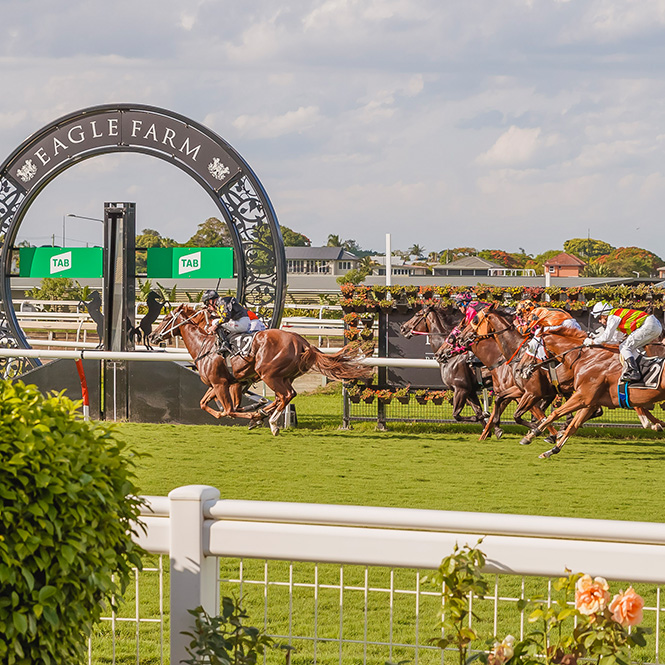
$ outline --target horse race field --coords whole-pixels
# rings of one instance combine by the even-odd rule
[[[565,445],[562,454],[542,461],[537,454],[550,447],[538,438],[531,446],[520,446],[518,428],[508,426],[502,440],[478,441],[479,427],[392,423],[388,432],[376,432],[373,423],[356,424],[353,430],[341,431],[341,392],[333,385],[296,398],[299,426],[273,437],[267,427],[250,431],[243,427],[120,424],[117,431],[139,454],[136,470],[137,481],[142,494],[165,495],[173,488],[188,484],[208,484],[220,489],[222,498],[331,503],[653,521],[662,521],[665,510],[665,436],[650,431],[588,428]],[[344,657],[336,636],[342,635],[338,565],[319,565],[319,580],[333,585],[320,591],[317,625],[319,643],[316,664],[331,665],[341,662],[383,665],[389,657],[385,647],[371,646],[363,654],[363,610],[362,589],[368,577],[363,567],[344,566]],[[313,565],[271,561],[270,581],[283,586],[270,587],[271,608],[265,611],[262,587],[243,586],[242,594],[252,625],[265,625],[275,635],[312,635],[312,590],[305,585],[289,599],[289,580],[312,581]],[[385,598],[371,609],[373,637],[384,645],[390,625],[391,642],[414,645],[414,595],[397,598],[389,616]],[[136,653],[134,625],[121,623],[115,642],[115,662],[111,656],[108,624],[95,637],[92,663],[135,663]],[[440,599],[420,597],[420,644],[435,636]],[[157,628],[141,627],[141,663],[159,664]],[[402,647],[392,650],[392,661],[442,663],[438,653]],[[291,665],[313,663],[312,643],[296,639]],[[148,583],[142,601],[153,615],[157,612],[158,593],[153,581]],[[261,580],[264,574],[262,562],[244,561],[244,579]],[[413,590],[417,571],[396,571],[394,583]],[[515,613],[500,617],[498,634],[519,631]],[[237,579],[238,561],[222,560],[221,579]],[[371,569],[370,586],[389,586],[387,570]],[[518,579],[509,579],[502,595],[519,596]],[[635,655],[637,660],[655,662],[651,648]],[[638,587],[653,606],[656,590]],[[224,594],[238,593],[238,585],[221,588]],[[131,591],[125,603],[132,617],[133,599]],[[267,662],[285,662],[282,655],[270,657]],[[483,620],[491,631],[491,611]]]
[[[478,441],[478,426],[391,423],[389,432],[376,432],[373,423],[358,423],[349,431],[341,431],[341,396],[334,384],[327,388],[295,398],[299,426],[274,438],[266,427],[249,431],[244,427],[121,424],[118,432],[142,455],[137,464],[137,482],[142,493],[164,495],[179,485],[208,484],[220,489],[222,498],[350,504],[654,521],[661,521],[665,512],[665,435],[644,430],[587,428],[567,443],[560,455],[543,461],[537,455],[550,447],[539,438],[530,446],[519,446],[522,429],[508,426],[502,440]]]

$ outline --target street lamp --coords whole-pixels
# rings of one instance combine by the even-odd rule
[[[104,220],[96,218],[87,217],[69,213],[64,215],[63,214],[62,227],[62,245],[64,249],[66,242],[66,218],[68,217],[82,219],[99,222],[103,224]]]
[[[635,274],[637,279],[639,279],[640,275],[640,273],[636,271],[632,271],[633,273],[634,274]]]

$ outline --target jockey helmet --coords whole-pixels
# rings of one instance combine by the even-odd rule
[[[474,298],[473,294],[469,292],[464,292],[466,293],[461,293],[452,295],[451,298],[459,308],[466,307]]]
[[[215,290],[209,289],[204,294],[202,298],[202,302],[205,304],[212,300],[216,300],[219,296],[219,295]]]
[[[591,313],[594,318],[598,318],[600,316],[604,315],[608,315],[612,309],[612,306],[608,302],[604,301],[598,301],[593,307]]]
[[[516,315],[522,319],[526,319],[536,307],[534,302],[528,299],[524,299],[519,302],[516,307]]]

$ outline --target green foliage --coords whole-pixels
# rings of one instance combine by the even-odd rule
[[[0,662],[10,665],[34,663],[57,664],[82,662],[86,638],[101,615],[117,605],[118,597],[132,577],[132,566],[140,567],[140,549],[132,541],[132,522],[138,518],[141,501],[133,481],[133,464],[123,442],[117,441],[110,427],[83,420],[77,410],[78,404],[61,395],[43,396],[36,387],[4,381],[0,386]]]
[[[203,662],[212,665],[255,665],[268,649],[280,648],[289,649],[276,643],[258,628],[244,625],[248,615],[241,605],[239,600],[224,596],[220,616],[212,617],[200,606],[188,612],[196,618],[194,631],[182,633],[193,638],[186,652],[192,657],[184,662],[188,665],[197,665]]]
[[[188,247],[229,247],[233,246],[232,239],[227,224],[215,217],[210,217],[204,222],[198,225],[196,233],[190,239],[185,242],[183,246]]]
[[[610,253],[597,259],[596,263],[604,266],[605,274],[610,276],[629,277],[633,277],[636,272],[645,277],[655,275],[658,267],[663,265],[663,260],[653,253],[643,249],[635,247],[622,247],[614,250]]]
[[[70,278],[58,277],[60,278],[43,278],[40,283],[40,287],[31,289],[27,293],[27,298],[38,300],[83,300],[89,296],[89,288],[85,289],[77,282]]]
[[[614,250],[613,246],[606,242],[589,238],[576,238],[565,241],[563,245],[563,250],[567,253],[574,255],[583,260],[587,261],[610,253]]]
[[[136,236],[135,240],[136,254],[135,252],[136,272],[142,274],[146,272],[147,268],[147,249],[151,248],[170,247],[178,247],[180,244],[171,238],[161,236],[159,232],[153,229],[143,229],[141,233]]]
[[[280,226],[284,246],[303,247],[307,247],[311,246],[311,241],[308,237],[285,226]]]
[[[506,268],[519,268],[524,265],[527,257],[523,257],[522,255],[514,255],[502,250],[482,250],[477,254],[481,258],[492,261]]]
[[[426,578],[431,584],[442,590],[444,608],[440,625],[443,629],[444,636],[434,642],[442,649],[452,646],[457,648],[460,665],[464,665],[468,659],[469,644],[478,638],[476,631],[469,626],[469,616],[476,618],[469,606],[469,594],[483,599],[489,588],[487,582],[483,579],[482,570],[485,564],[485,556],[477,547],[471,548],[466,544],[462,549],[456,544],[453,553],[442,561],[436,573]]]

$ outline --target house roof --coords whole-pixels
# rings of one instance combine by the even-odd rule
[[[503,268],[504,266],[489,260],[481,258],[477,256],[467,256],[446,264],[438,264],[433,267],[440,268],[468,269],[499,268]]]
[[[577,257],[573,255],[563,252],[551,258],[544,262],[543,266],[560,266],[558,267],[567,266],[582,267],[586,265],[586,263]]]
[[[285,251],[286,259],[317,260],[336,260],[359,261],[358,257],[340,247],[331,247],[327,246],[319,247],[296,247],[286,246]]]

